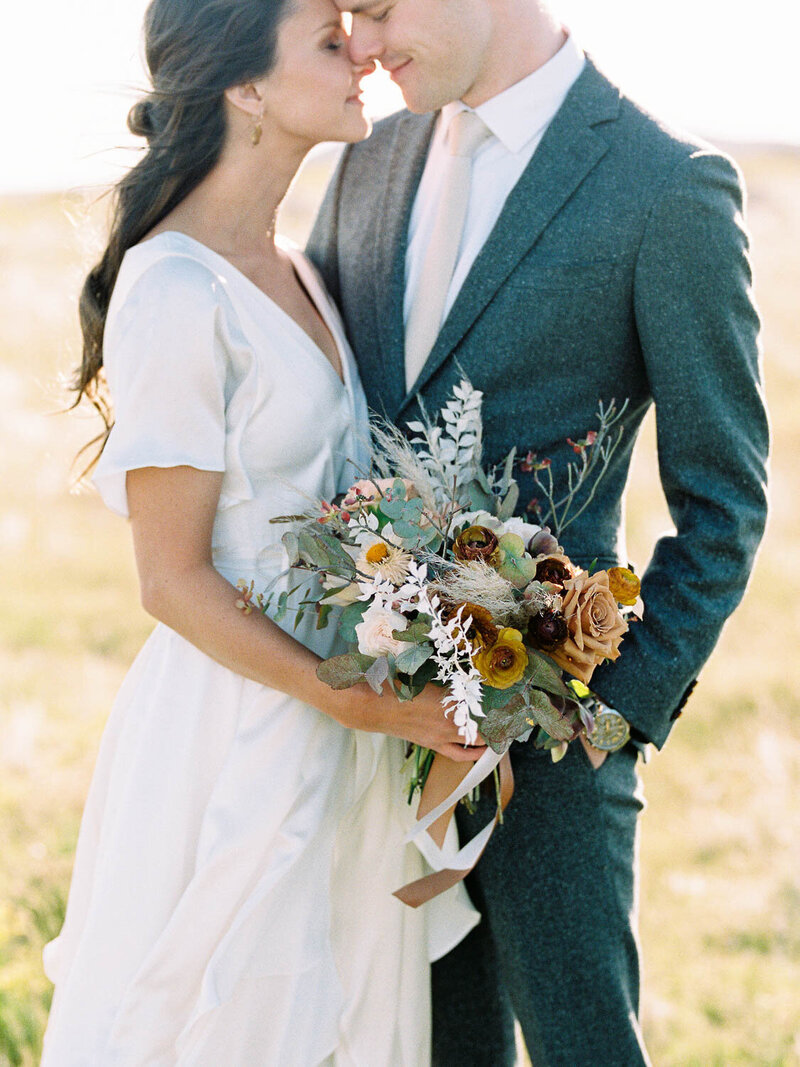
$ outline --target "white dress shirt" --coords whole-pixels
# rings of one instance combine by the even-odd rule
[[[508,196],[524,172],[547,129],[585,65],[584,54],[570,34],[560,51],[538,70],[474,109],[493,134],[478,151],[474,160],[469,204],[461,244],[444,310],[443,322],[449,312],[477,256],[493,229]],[[418,285],[425,254],[432,234],[445,171],[447,129],[454,115],[466,106],[458,101],[445,106],[440,114],[412,211],[406,260],[405,322]]]

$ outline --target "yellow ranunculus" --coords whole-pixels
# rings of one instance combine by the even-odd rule
[[[634,606],[640,594],[641,584],[640,580],[631,569],[620,567],[615,567],[608,570],[609,588],[618,603],[625,606]]]
[[[522,640],[522,634],[514,628],[504,628],[499,631],[497,639],[491,646],[480,649],[473,657],[474,664],[486,683],[494,688],[505,689],[520,681],[524,674],[528,663],[528,654]]]

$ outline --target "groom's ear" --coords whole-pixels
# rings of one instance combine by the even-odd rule
[[[263,95],[256,83],[248,82],[240,85],[232,86],[224,90],[224,98],[233,106],[249,115],[257,116],[263,113],[264,107]]]

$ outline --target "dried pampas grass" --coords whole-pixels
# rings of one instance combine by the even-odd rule
[[[441,576],[432,586],[442,599],[457,603],[468,601],[478,605],[489,611],[494,621],[500,625],[506,625],[516,622],[523,623],[526,617],[525,608],[514,595],[513,587],[492,568],[482,561],[470,561],[458,564]]]

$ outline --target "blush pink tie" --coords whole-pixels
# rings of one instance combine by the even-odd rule
[[[447,135],[448,165],[431,240],[425,255],[418,287],[411,306],[406,326],[405,345],[406,388],[410,390],[420,373],[432,349],[441,328],[447,297],[460,249],[469,200],[473,159],[479,146],[491,136],[489,129],[474,111],[462,110],[453,117]]]

